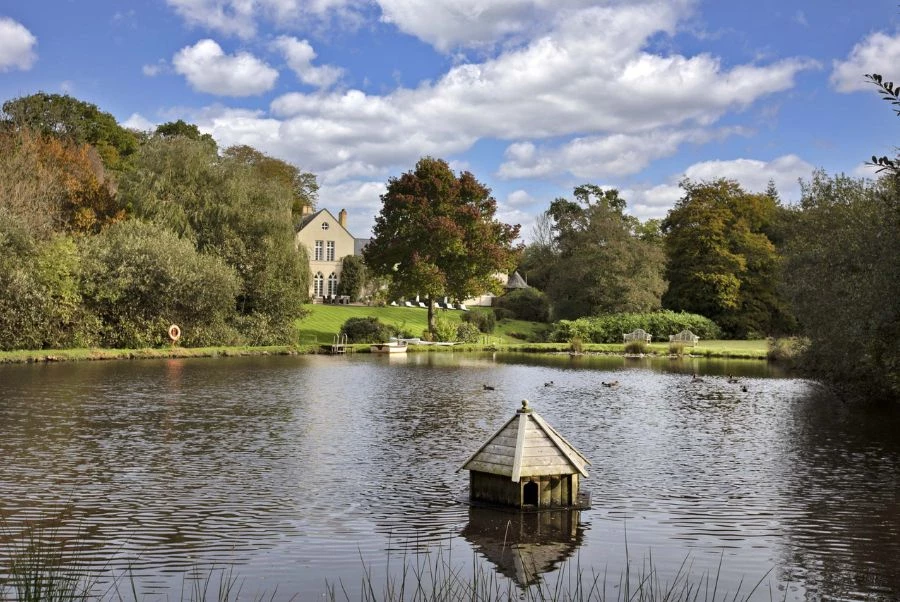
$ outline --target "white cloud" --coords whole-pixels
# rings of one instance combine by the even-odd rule
[[[863,77],[867,74],[878,73],[890,77],[900,62],[900,33],[891,36],[881,32],[875,32],[855,45],[846,60],[833,62],[833,69],[830,79],[831,85],[840,92],[850,92],[867,89],[875,90],[871,83]]]
[[[148,131],[155,130],[158,125],[150,121],[138,113],[133,113],[130,117],[122,123],[124,127],[141,131]]]
[[[743,131],[737,128],[712,131],[699,129],[683,130],[659,130],[635,134],[615,134],[608,136],[581,137],[557,147],[543,146],[539,148],[531,142],[515,143],[509,146],[505,154],[506,160],[499,168],[498,175],[502,178],[537,178],[567,173],[583,179],[634,174],[644,169],[654,160],[674,154],[684,142],[701,143]]]
[[[485,59],[457,64],[436,80],[378,95],[352,90],[284,94],[272,100],[268,113],[212,106],[190,117],[205,132],[211,133],[223,146],[245,143],[318,174],[324,185],[335,186],[345,181],[383,183],[388,176],[407,170],[426,153],[453,161],[480,140],[497,139],[510,143],[500,173],[507,178],[569,173],[581,179],[633,174],[656,159],[673,154],[685,143],[701,144],[718,136],[741,133],[740,128],[724,129],[714,125],[723,114],[742,109],[764,97],[791,88],[798,73],[815,65],[808,60],[789,58],[770,63],[724,66],[714,55],[654,55],[646,49],[649,40],[661,32],[674,32],[686,12],[683,5],[663,1],[562,10],[546,25],[547,31],[529,43],[507,48]],[[207,40],[178,54],[208,45],[211,68],[198,66],[201,61],[184,61],[194,66],[189,79],[196,88],[231,92],[230,68],[223,74],[216,68],[236,57],[226,57],[215,42]],[[314,50],[301,40],[284,36],[279,43],[302,69],[313,66]],[[649,212],[657,198],[644,190]],[[198,70],[211,82],[200,82]]]
[[[867,163],[860,163],[851,172],[852,176],[860,178],[876,179],[881,175],[879,172],[880,167]]]
[[[386,178],[380,181],[350,180],[333,185],[325,184],[320,187],[318,204],[318,208],[326,208],[335,214],[341,209],[348,209],[348,230],[357,238],[367,238],[371,236],[371,230],[374,224],[374,217],[381,211],[381,195],[386,192]]]
[[[168,67],[167,63],[164,59],[160,59],[154,64],[147,64],[142,66],[142,72],[145,76],[150,77],[154,77],[166,71]]]
[[[204,39],[191,46],[186,47],[177,52],[172,61],[176,72],[185,76],[192,87],[198,91],[225,96],[244,96],[257,95],[267,91],[273,87],[278,76],[278,72],[249,53],[241,52],[234,55],[226,55],[218,44],[210,39]]]
[[[753,159],[738,159],[726,161],[719,160],[702,162],[692,165],[683,174],[690,179],[699,181],[723,178],[736,180],[747,192],[764,192],[770,180],[774,182],[779,194],[783,200],[790,201],[798,200],[800,196],[799,179],[809,179],[815,167],[794,154],[788,154],[767,162]]]
[[[309,19],[325,20],[334,17],[346,23],[358,23],[357,10],[362,8],[359,3],[352,0],[167,0],[168,4],[190,25],[248,39],[256,35],[259,21],[263,19],[273,22],[277,26],[284,28]]]
[[[256,28],[254,16],[255,2],[251,0],[167,0],[168,4],[190,25],[200,26],[229,35],[236,35],[246,38],[252,37],[256,32]]]
[[[37,59],[37,55],[34,49],[37,43],[37,38],[23,25],[8,17],[0,17],[0,72],[5,72],[11,69],[29,70]]]
[[[503,204],[504,204],[510,207],[529,207],[534,205],[540,201],[532,196],[526,191],[521,189],[518,189],[508,194]]]
[[[382,95],[370,95],[358,90],[315,94],[289,93],[271,102],[271,114],[280,121],[280,148],[309,167],[325,171],[343,163],[359,163],[368,169],[410,165],[422,155],[450,156],[466,151],[479,139],[531,140],[580,134],[596,160],[578,164],[578,173],[594,173],[618,148],[655,130],[660,149],[649,149],[650,158],[670,153],[679,136],[684,141],[728,111],[741,109],[762,97],[793,87],[795,74],[812,66],[807,60],[787,59],[768,65],[741,65],[725,70],[714,56],[655,56],[641,50],[650,36],[675,27],[678,15],[668,3],[610,8],[594,8],[572,14],[556,23],[556,30],[519,49],[509,50],[487,60],[457,65],[436,81]],[[627,173],[630,168],[627,161],[619,161],[609,173]],[[513,147],[510,152],[525,151],[528,147]],[[538,155],[546,149],[534,147]]]
[[[290,68],[295,72],[301,82],[319,88],[327,88],[334,84],[342,75],[343,69],[331,66],[313,66],[312,61],[317,55],[307,40],[301,40],[288,36],[281,36],[273,42],[273,47],[281,52]]]
[[[801,195],[800,179],[809,180],[814,170],[813,165],[790,153],[770,161],[750,159],[718,160],[701,162],[691,165],[681,174],[671,177],[668,182],[654,186],[629,188],[621,190],[623,198],[628,202],[628,212],[642,219],[663,218],[671,208],[683,195],[683,191],[677,183],[685,177],[697,182],[726,178],[737,181],[746,192],[760,193],[766,190],[770,181],[774,182],[782,202],[790,203],[798,201]]]

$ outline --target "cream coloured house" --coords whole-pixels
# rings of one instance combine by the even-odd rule
[[[348,255],[354,255],[356,250],[355,239],[346,228],[347,212],[343,208],[336,219],[326,208],[312,213],[311,208],[306,208],[295,237],[295,243],[298,247],[302,244],[306,249],[310,262],[311,279],[309,293],[312,300],[317,301],[336,297],[341,272],[342,258]]]

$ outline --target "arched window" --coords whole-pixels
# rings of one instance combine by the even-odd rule
[[[332,272],[328,278],[328,295],[337,295],[337,284],[338,280],[336,274]]]
[[[324,277],[321,272],[317,272],[314,277],[314,297],[320,297],[324,295]]]

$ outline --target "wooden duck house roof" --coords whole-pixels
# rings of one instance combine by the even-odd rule
[[[513,482],[518,482],[521,478],[547,475],[580,474],[587,477],[586,466],[591,463],[551,426],[529,408],[526,400],[522,402],[522,408],[458,469],[476,471],[510,477]]]

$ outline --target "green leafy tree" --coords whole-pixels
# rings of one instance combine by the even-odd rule
[[[810,343],[801,361],[806,372],[829,383],[849,396],[867,399],[900,399],[900,226],[900,194],[896,178],[887,177],[875,183],[817,172],[804,186],[802,198],[789,230],[785,251],[786,259],[784,283],[802,327]]]
[[[647,311],[660,308],[660,298],[667,287],[663,278],[664,256],[659,241],[645,238],[645,228],[637,218],[625,214],[626,203],[615,189],[604,190],[598,186],[585,184],[574,189],[575,202],[560,197],[552,203],[547,213],[551,221],[553,236],[552,254],[545,259],[550,265],[545,292],[551,301],[554,319],[565,319],[627,311]]]
[[[171,230],[193,242],[200,253],[217,255],[236,271],[242,283],[235,300],[238,311],[244,317],[240,324],[245,334],[258,333],[263,329],[272,331],[272,336],[261,340],[268,342],[290,342],[292,322],[303,314],[302,304],[307,296],[309,277],[308,262],[304,252],[295,246],[292,210],[296,191],[282,178],[268,176],[246,153],[226,153],[221,158],[205,143],[180,136],[171,138],[155,137],[143,146],[135,160],[135,168],[121,176],[119,194],[138,216]]]
[[[80,272],[80,256],[73,237],[53,233],[39,239],[30,228],[6,210],[0,207],[0,350],[60,348],[75,346],[88,346],[95,343],[95,322],[83,309],[79,290]]]
[[[490,291],[499,292],[502,286],[497,273],[508,273],[515,265],[520,250],[512,245],[519,233],[519,226],[508,225],[495,220],[496,202],[490,195],[490,190],[467,171],[456,176],[444,160],[426,157],[419,160],[414,170],[388,181],[386,193],[382,195],[382,208],[375,221],[372,240],[364,252],[366,265],[376,276],[390,276],[393,295],[406,297],[423,296],[428,300],[428,325],[431,332],[435,329],[433,305],[436,298],[445,296],[461,300]]]
[[[367,281],[366,267],[361,257],[354,255],[349,255],[342,258],[342,263],[340,279],[338,286],[338,295],[348,295],[352,303],[358,301]]]
[[[239,145],[227,148],[224,152],[224,156],[239,163],[250,166],[263,178],[277,180],[284,186],[292,190],[293,194],[291,210],[296,224],[299,220],[304,207],[315,207],[318,195],[318,184],[315,175],[301,170],[295,166],[282,160],[271,157],[247,145]]]
[[[189,124],[180,119],[174,122],[169,122],[159,125],[154,132],[157,136],[168,137],[183,137],[208,144],[214,149],[217,149],[217,145],[213,137],[209,134],[202,134],[199,129],[195,124]]]
[[[220,258],[197,252],[191,242],[159,226],[135,220],[130,220],[111,227],[99,235],[83,240],[83,279],[82,292],[86,306],[101,320],[100,342],[108,346],[131,347],[157,346],[167,343],[167,326],[175,322],[181,327],[186,345],[221,342],[227,330],[227,323],[234,315],[234,300],[240,288],[240,279]]]
[[[777,199],[768,194],[752,194],[745,192],[735,181],[721,179],[711,182],[696,183],[686,180],[682,184],[685,193],[662,223],[668,260],[666,275],[670,286],[663,299],[665,308],[705,315],[721,326],[727,335],[734,337],[784,332],[794,328],[794,322],[788,306],[778,289],[781,257],[767,234],[778,213]]]
[[[26,128],[44,135],[56,137],[78,145],[89,144],[95,148],[107,168],[118,170],[126,168],[129,158],[138,150],[138,136],[133,132],[119,125],[111,114],[99,110],[97,106],[66,95],[39,93],[10,100],[3,104],[4,121],[7,126],[15,129]]]

